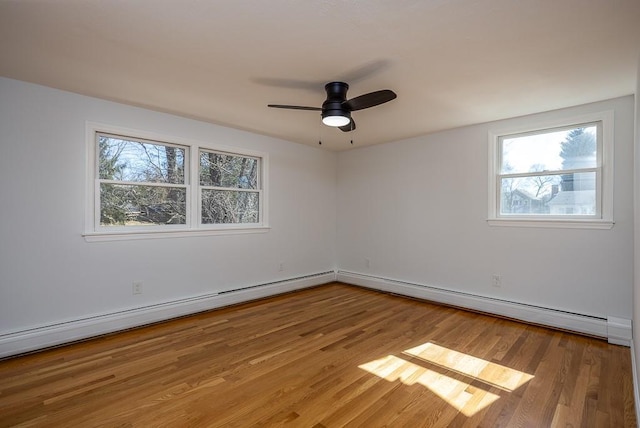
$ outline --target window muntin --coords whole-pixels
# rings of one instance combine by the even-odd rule
[[[518,134],[499,136],[497,145],[498,167],[496,184],[497,188],[497,218],[515,218],[602,219],[601,199],[602,155],[602,121]]]
[[[204,225],[219,224],[256,224],[260,222],[261,202],[262,197],[261,184],[260,158],[207,150],[201,150],[199,158],[200,200],[200,222]]]
[[[97,184],[96,195],[98,200],[97,219],[96,223],[101,228],[147,228],[151,226],[160,227],[174,225],[187,225],[188,215],[187,195],[188,191],[186,158],[189,152],[188,147],[104,133],[96,133],[97,155]]]

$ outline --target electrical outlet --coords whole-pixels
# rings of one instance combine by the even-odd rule
[[[369,258],[365,258],[365,266],[366,268],[370,268],[371,266],[371,260]]]
[[[278,266],[278,271],[282,272],[283,271],[285,270],[285,266],[284,262],[280,262]]]
[[[143,282],[141,281],[134,281],[132,285],[132,293],[133,295],[142,294],[143,290]]]
[[[492,277],[492,286],[498,288],[500,288],[502,284],[502,276],[498,274],[493,274]]]

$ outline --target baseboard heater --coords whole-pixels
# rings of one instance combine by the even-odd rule
[[[341,282],[410,297],[421,299],[514,319],[522,321],[607,339],[609,343],[626,346],[630,346],[631,340],[631,320],[617,317],[599,317],[504,300],[461,292],[420,284],[346,271],[337,271],[336,280]]]
[[[335,271],[327,271],[287,279],[246,286],[235,289],[201,295],[108,313],[34,327],[0,335],[0,359],[73,342],[183,316],[245,302],[327,283],[335,280]]]

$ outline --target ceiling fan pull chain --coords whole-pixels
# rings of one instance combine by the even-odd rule
[[[355,135],[356,131],[355,130],[355,123],[352,119],[350,126],[351,124],[351,130],[353,133],[350,142],[352,146],[353,144],[353,139]]]

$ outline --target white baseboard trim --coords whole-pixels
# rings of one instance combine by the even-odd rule
[[[635,402],[636,420],[640,422],[640,388],[638,382],[638,376],[637,361],[635,355],[635,344],[632,338],[630,341],[631,361],[632,369],[634,400]]]
[[[449,305],[506,317],[527,322],[576,332],[608,339],[610,343],[614,343],[619,345],[630,346],[631,337],[631,320],[612,317],[606,319],[587,315],[573,313],[487,297],[437,288],[429,286],[345,271],[337,271],[336,281],[402,295]]]
[[[607,319],[607,337],[609,343],[626,346],[630,346],[632,338],[632,321],[633,320],[609,316]]]
[[[262,284],[234,290],[192,297],[149,306],[111,313],[55,324],[0,335],[0,358],[16,355],[101,335],[208,310],[240,303],[319,285],[335,281],[336,272],[323,272],[302,277]]]

